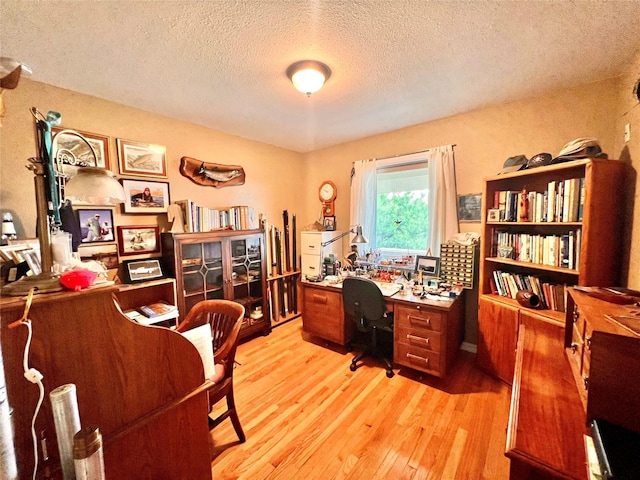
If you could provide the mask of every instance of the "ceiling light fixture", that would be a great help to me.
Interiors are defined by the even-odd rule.
[[[302,60],[294,63],[288,67],[286,72],[296,89],[310,97],[312,93],[316,93],[331,76],[331,70],[326,64],[313,60]]]

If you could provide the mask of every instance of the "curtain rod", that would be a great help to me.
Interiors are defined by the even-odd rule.
[[[394,155],[386,157],[368,159],[369,161],[384,160],[396,158],[406,156],[418,154],[423,153],[428,153],[431,149],[449,146],[454,147],[458,146],[456,145],[458,144],[450,144],[446,145],[443,145],[439,147],[432,147],[428,149],[412,152]],[[352,162],[353,165],[356,162]]]

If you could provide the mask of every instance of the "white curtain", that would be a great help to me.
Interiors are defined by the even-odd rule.
[[[439,256],[440,244],[459,232],[457,209],[457,192],[456,187],[453,145],[430,148],[427,152],[429,175],[429,212],[432,217],[429,228],[429,236],[427,246],[433,256]]]
[[[363,234],[369,241],[366,248],[375,250],[376,226],[377,183],[376,180],[376,162],[372,160],[362,160],[354,163],[350,194],[350,226],[358,225],[362,226]]]

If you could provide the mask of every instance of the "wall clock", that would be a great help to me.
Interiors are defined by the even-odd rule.
[[[322,204],[322,208],[323,216],[331,216],[335,215],[335,200],[337,193],[337,189],[334,183],[328,180],[322,182],[319,188],[319,197]]]

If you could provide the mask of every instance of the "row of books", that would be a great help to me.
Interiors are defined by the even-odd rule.
[[[549,182],[547,188],[544,192],[528,191],[495,191],[494,196],[494,208],[500,212],[500,217],[492,220],[515,222],[576,222],[582,221],[584,205],[585,185],[585,179],[583,177]]]
[[[493,273],[493,278],[490,278],[490,287],[493,294],[497,294],[509,298],[515,299],[518,291],[525,290],[531,291],[538,296],[541,302],[541,307],[550,309],[562,312],[566,312],[566,284],[557,284],[541,281],[539,277],[533,275],[519,274],[496,270]]]
[[[179,205],[182,209],[185,223],[184,227],[186,232],[205,232],[218,229],[231,228],[235,230],[247,230],[259,228],[257,217],[253,207],[241,205],[218,209],[199,206],[189,199],[174,201],[173,203]]]
[[[494,256],[513,259],[518,261],[559,267],[571,269],[578,269],[580,262],[580,256],[582,240],[581,229],[577,228],[561,235],[544,235],[520,233],[515,233],[504,231],[495,232],[492,247]],[[506,249],[506,255],[503,247],[512,247]]]

